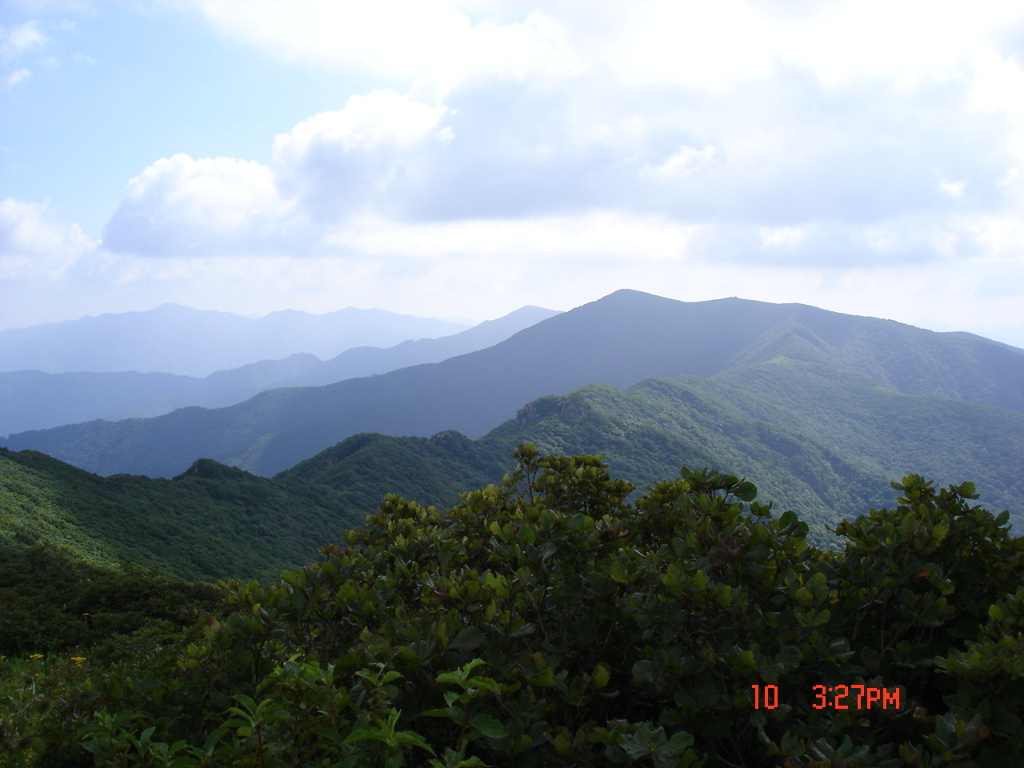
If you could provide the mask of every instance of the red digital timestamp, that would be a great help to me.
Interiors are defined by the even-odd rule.
[[[815,709],[856,710],[877,708],[886,709],[894,708],[899,709],[901,705],[901,688],[891,689],[855,684],[830,686],[820,685],[813,686],[814,698],[812,705]],[[751,685],[754,692],[754,709],[773,709],[779,706],[779,690],[777,685]]]

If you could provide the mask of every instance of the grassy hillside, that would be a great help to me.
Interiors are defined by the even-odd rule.
[[[213,581],[224,578],[271,578],[285,568],[307,563],[314,557],[315,549],[334,539],[366,515],[354,516],[336,491],[295,478],[269,480],[208,460],[197,460],[188,471],[171,480],[122,475],[103,478],[33,451],[12,452],[0,448],[0,555],[8,557],[40,545],[77,561],[108,568],[127,558],[162,575],[191,580]]]

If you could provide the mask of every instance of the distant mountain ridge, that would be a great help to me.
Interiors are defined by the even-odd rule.
[[[621,291],[536,324],[491,347],[436,363],[409,367],[372,377],[353,379],[322,387],[270,390],[235,406],[212,410],[187,408],[157,418],[92,423],[13,435],[5,442],[11,448],[33,448],[99,473],[129,472],[171,477],[202,455],[265,475],[276,474],[357,432],[428,436],[449,429],[477,438],[515,415],[524,404],[546,395],[561,395],[596,382],[624,388],[645,379],[687,375],[705,379],[739,377],[777,365],[807,364],[823,367],[812,383],[828,389],[827,381],[850,376],[905,393],[984,404],[1024,414],[1024,350],[964,334],[939,334],[884,320],[844,315],[803,305],[762,303],[734,298],[688,304],[635,291]],[[766,387],[790,388],[789,379],[781,384],[754,377]],[[845,397],[841,387],[829,396]]]
[[[398,314],[384,310],[347,308],[320,315],[291,310],[279,311],[254,319],[212,310],[199,310],[175,304],[165,304],[148,311],[110,314],[24,328],[0,331],[0,371],[36,370],[51,373],[84,372],[156,372],[199,377],[261,361],[281,359],[296,353],[308,353],[325,360],[355,346],[391,346],[408,339],[446,336],[467,329],[470,325]]]
[[[407,340],[389,348],[362,346],[347,350],[319,366],[313,366],[298,373],[284,382],[284,386],[320,386],[351,378],[376,375],[412,365],[440,362],[449,358],[483,349],[503,341],[515,333],[561,312],[528,305],[496,319],[484,322],[458,333],[438,338]]]
[[[439,361],[492,345],[526,327],[558,313],[529,305],[507,315],[441,338],[406,340],[390,348],[360,346],[348,349],[326,362],[308,353],[297,353],[280,360],[266,360],[198,378],[164,373],[113,372],[107,373],[46,373],[39,371],[0,371],[0,435],[60,426],[99,419],[112,420],[156,416],[187,406],[215,408],[236,404],[273,387],[320,385],[355,377],[373,375],[416,364]]]

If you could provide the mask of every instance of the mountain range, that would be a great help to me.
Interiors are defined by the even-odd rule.
[[[604,454],[615,474],[640,484],[667,476],[684,464],[713,467],[749,476],[768,499],[826,522],[862,512],[892,495],[886,483],[912,471],[942,483],[975,481],[987,506],[1008,508],[1019,526],[1024,458],[1024,351],[966,333],[937,333],[886,320],[845,315],[797,304],[773,304],[733,299],[686,303],[632,291],[622,291],[535,324],[490,347],[444,360],[322,386],[275,389],[225,409],[186,408],[155,418],[81,424],[13,435],[5,443],[14,450],[32,448],[99,474],[132,473],[174,478],[201,456],[266,476],[282,473],[333,487],[353,509],[369,511],[383,492],[415,493],[428,502],[449,503],[458,491],[496,480],[509,468],[508,452],[518,441],[533,440],[543,451]]]
[[[836,375],[834,370],[799,363],[775,364],[742,372],[743,383],[687,376],[644,380],[624,389],[596,383],[562,396],[547,396],[527,404],[517,415],[475,441],[453,430],[423,438],[360,433],[280,473],[277,478],[296,477],[335,488],[349,509],[373,509],[386,492],[445,508],[458,502],[458,491],[494,483],[514,467],[509,455],[520,442],[532,441],[542,453],[603,456],[613,476],[630,480],[640,489],[678,474],[680,467],[722,469],[750,479],[759,488],[759,498],[781,509],[795,509],[811,526],[810,540],[823,548],[834,540],[823,532],[842,520],[892,502],[890,482],[913,472],[944,485],[974,480],[986,508],[1011,510],[1011,519],[1019,530],[1024,524],[1020,498],[1024,487],[1017,470],[1024,461],[1024,416],[993,407],[927,396],[902,394],[858,375]],[[787,398],[765,397],[756,390],[768,384],[787,391]]]
[[[391,347],[355,346],[324,362],[310,353],[296,353],[279,360],[265,360],[228,370],[217,371],[202,378],[166,373],[129,371],[48,373],[36,370],[0,372],[0,435],[101,419],[110,420],[157,416],[188,405],[212,408],[236,404],[274,387],[322,385],[350,378],[373,375],[416,364],[434,362],[493,345],[524,328],[558,313],[529,305],[507,315],[440,338],[408,339]],[[53,343],[54,356],[65,344]],[[356,336],[356,328],[349,329],[349,338]],[[367,334],[377,333],[380,329],[369,327]]]
[[[75,320],[0,331],[0,371],[40,371],[48,373],[89,372],[155,372],[197,377],[262,361],[285,358],[296,353],[306,353],[325,360],[355,346],[391,346],[409,339],[442,337],[468,329],[470,324],[396,314],[385,310],[348,308],[320,315],[292,310],[277,311],[256,319],[212,310],[200,310],[169,303],[147,311],[98,315]]]

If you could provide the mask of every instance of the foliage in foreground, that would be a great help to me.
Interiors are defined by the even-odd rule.
[[[91,678],[102,677],[111,664],[120,663],[122,672],[145,667],[156,653],[190,635],[199,637],[196,616],[225,612],[224,593],[215,586],[169,580],[126,561],[115,569],[96,567],[75,557],[75,552],[41,545],[21,552],[0,554],[0,768],[33,764],[41,749],[48,744],[47,765],[73,765],[64,759],[83,750],[66,743],[75,726],[72,719],[81,690]]]
[[[1024,541],[1008,536],[1005,519],[970,504],[975,495],[970,483],[941,490],[912,474],[897,485],[898,505],[837,526],[845,548],[827,553],[806,544],[806,525],[791,511],[774,518],[751,484],[718,472],[685,470],[629,503],[630,484],[610,478],[599,456],[540,456],[526,444],[517,451],[518,469],[502,484],[467,493],[447,514],[390,495],[367,522],[324,551],[324,562],[286,573],[274,585],[234,582],[226,586],[234,611],[207,617],[201,636],[153,656],[146,666],[115,668],[66,707],[78,725],[79,755],[103,766],[614,766],[952,766],[1018,764],[1024,756],[1024,633]],[[868,708],[865,691],[888,692]],[[61,765],[73,765],[68,744]]]

